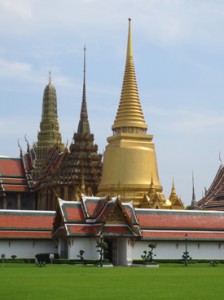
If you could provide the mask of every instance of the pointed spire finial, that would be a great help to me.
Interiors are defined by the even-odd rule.
[[[49,84],[53,83],[52,82],[51,70],[50,72],[49,70]]]
[[[194,174],[192,170],[192,199],[190,207],[192,210],[198,209],[198,206],[195,195],[195,189],[194,184],[195,186],[194,181]]]
[[[137,132],[141,134],[145,134],[147,129],[147,125],[144,119],[144,117],[140,102],[137,83],[135,73],[132,45],[131,20],[129,17],[128,37],[126,57],[126,62],[124,75],[122,88],[120,101],[116,117],[114,123],[112,127],[114,134],[118,134],[123,131],[126,132],[127,128],[130,128],[131,132],[135,133]]]
[[[88,120],[87,106],[86,97],[86,46],[84,46],[84,70],[83,87],[82,103],[81,106],[80,119],[78,127],[78,133],[81,134],[87,133],[88,135],[90,132],[90,128]]]
[[[84,80],[85,80],[86,66],[86,46],[84,46]]]
[[[195,201],[195,193],[194,180],[194,174],[192,170],[192,202]]]
[[[131,18],[129,18],[128,21],[129,21],[128,36],[127,52],[127,60],[128,58],[128,57],[133,56],[132,43],[132,39],[131,24]]]

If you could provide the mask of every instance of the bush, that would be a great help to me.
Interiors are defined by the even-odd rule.
[[[39,253],[41,254],[36,254],[35,256],[38,262],[42,261],[41,262],[49,263],[51,262],[50,258],[50,254],[53,254],[51,253]],[[56,259],[60,258],[59,257],[58,253],[54,253],[54,258]]]
[[[5,260],[4,258],[4,263],[35,263],[35,259],[29,258],[18,258],[14,259],[10,258],[6,258]],[[1,263],[1,259],[0,261]]]
[[[86,259],[83,261],[82,261],[79,259],[54,259],[53,262],[53,264],[73,264],[71,265],[76,264],[83,264],[87,265],[88,264],[97,265],[99,262],[99,260],[93,259]],[[109,264],[109,260],[108,259],[104,259],[103,264]]]
[[[136,259],[132,261],[133,264],[146,265],[150,264],[151,265],[155,265],[158,263],[154,260],[153,262],[149,262],[144,259]]]

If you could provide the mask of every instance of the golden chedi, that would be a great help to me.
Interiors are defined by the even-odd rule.
[[[147,125],[144,119],[139,97],[137,83],[135,74],[132,45],[131,20],[129,18],[129,28],[127,49],[126,62],[121,96],[116,118],[112,127],[113,135],[107,139],[108,143],[105,150],[103,162],[103,169],[101,182],[98,189],[98,195],[101,196],[109,194],[112,196],[119,195],[122,202],[128,202],[133,200],[135,207],[150,207],[149,202],[145,203],[148,193],[150,193],[151,180],[153,177],[153,187],[155,190],[156,198],[160,204],[159,208],[166,207],[166,200],[162,192],[162,187],[159,179],[158,172],[155,149],[153,141],[153,135],[147,134]]]

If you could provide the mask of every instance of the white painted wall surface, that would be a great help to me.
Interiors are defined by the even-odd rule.
[[[95,246],[97,246],[97,242],[95,238],[70,238],[69,242],[68,251],[68,258],[71,259],[78,259],[77,255],[79,255],[79,251],[82,250],[84,250],[85,251],[83,256],[85,260],[86,259],[99,259],[99,253],[97,252],[98,248]]]
[[[12,255],[16,255],[18,259],[19,258],[35,258],[35,255],[39,253],[55,253],[59,252],[52,240],[9,240],[11,241],[4,240],[0,240],[0,256],[5,253],[5,258],[11,258]]]
[[[148,251],[151,249],[147,246],[150,244],[156,244],[156,247],[152,253],[156,254],[155,259],[181,259],[186,246],[185,242],[165,241],[159,241],[153,242],[147,241],[139,241],[134,243],[132,250],[132,259],[141,259],[141,254],[142,256],[144,250]],[[214,242],[193,242],[187,241],[187,250],[192,259],[220,259],[224,259],[224,243]]]
[[[128,254],[127,253],[128,243],[128,239],[126,238],[119,238],[121,239],[117,239],[117,264],[120,265],[128,265],[127,258]]]

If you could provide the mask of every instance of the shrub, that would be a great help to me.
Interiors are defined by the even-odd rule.
[[[53,254],[51,253],[39,253],[41,254],[36,254],[35,256],[38,262],[42,261],[40,262],[50,263],[50,254]],[[54,258],[57,258],[55,259],[59,258],[59,257],[58,253],[54,253]]]

